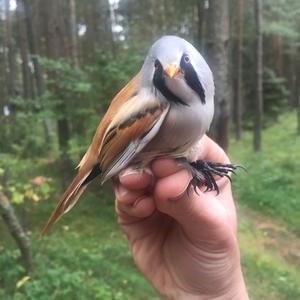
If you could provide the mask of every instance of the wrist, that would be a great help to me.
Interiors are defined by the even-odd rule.
[[[215,297],[209,298],[204,297],[203,299],[216,300],[249,300],[249,299],[244,279],[240,266],[238,270],[237,270],[232,282],[233,283],[228,286],[228,290]],[[201,299],[203,298],[198,298]]]
[[[161,299],[168,300],[187,300],[185,299],[194,300],[249,300],[248,295],[243,276],[240,269],[237,276],[232,283],[229,288],[225,291],[208,294],[204,293],[198,294],[191,293],[180,289],[169,291],[164,291],[164,293],[160,293]]]
[[[200,270],[200,273],[195,273],[184,282],[181,280],[175,280],[179,278],[173,272],[173,285],[165,282],[164,288],[160,285],[159,291],[162,299],[171,300],[183,300],[187,299],[192,300],[247,300],[249,299],[246,288],[243,275],[241,269],[238,247],[233,247],[234,249],[225,255],[226,259],[219,259],[216,257],[208,264],[199,265],[197,269]],[[195,283],[194,278],[198,278]],[[176,284],[174,286],[174,280]]]
[[[216,281],[212,281],[211,286],[209,290],[211,293],[200,295],[194,299],[203,300],[246,300],[250,300],[249,299],[241,267],[239,255],[239,250],[240,249],[236,248],[238,254],[231,260],[230,258],[228,261],[227,267],[224,268],[228,271],[223,273],[220,269],[219,272],[224,274]]]

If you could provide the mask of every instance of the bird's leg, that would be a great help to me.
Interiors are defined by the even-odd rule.
[[[231,173],[236,174],[235,170],[239,168],[243,168],[242,166],[234,164],[227,164],[212,162],[205,160],[198,160],[194,162],[189,162],[185,159],[177,159],[180,165],[181,165],[189,171],[190,171],[193,177],[191,180],[187,191],[189,192],[191,186],[197,194],[197,188],[206,187],[205,192],[214,190],[219,194],[219,188],[215,179],[214,175],[221,177],[227,177],[231,182],[231,176],[230,178]]]

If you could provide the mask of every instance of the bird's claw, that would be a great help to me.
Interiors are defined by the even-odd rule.
[[[218,195],[220,191],[215,178],[214,175],[221,177],[226,177],[231,181],[230,174],[236,174],[235,170],[241,168],[246,170],[244,167],[236,164],[225,164],[212,162],[204,160],[197,160],[197,161],[190,163],[186,161],[183,165],[191,172],[193,177],[190,182],[187,190],[188,196],[189,194],[190,188],[193,188],[196,194],[198,194],[198,189],[202,187],[206,187],[204,192],[211,191],[216,191]]]

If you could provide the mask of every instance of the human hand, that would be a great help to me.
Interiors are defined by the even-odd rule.
[[[217,183],[220,189],[220,193],[199,191],[199,196],[191,189],[188,196],[186,190],[191,178],[190,174],[173,160],[169,159],[158,159],[152,163],[151,172],[138,172],[129,168],[123,172],[114,183],[114,188],[116,196],[116,209],[120,225],[127,236],[134,260],[141,271],[164,299],[232,299],[244,300],[248,298],[240,266],[239,250],[236,235],[236,212],[231,190],[230,181],[226,178],[217,178]],[[206,136],[202,138],[203,150],[199,158],[215,162],[229,163],[229,159],[221,148]]]

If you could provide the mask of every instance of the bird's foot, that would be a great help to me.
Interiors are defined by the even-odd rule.
[[[185,161],[180,160],[180,164],[190,171],[193,177],[191,180],[187,190],[189,194],[191,186],[198,195],[197,188],[206,187],[205,191],[215,191],[219,194],[219,188],[216,181],[215,176],[223,177],[227,177],[231,182],[231,174],[236,174],[235,170],[239,168],[245,169],[242,166],[234,164],[229,164],[217,163],[204,160],[198,160],[192,163]]]

